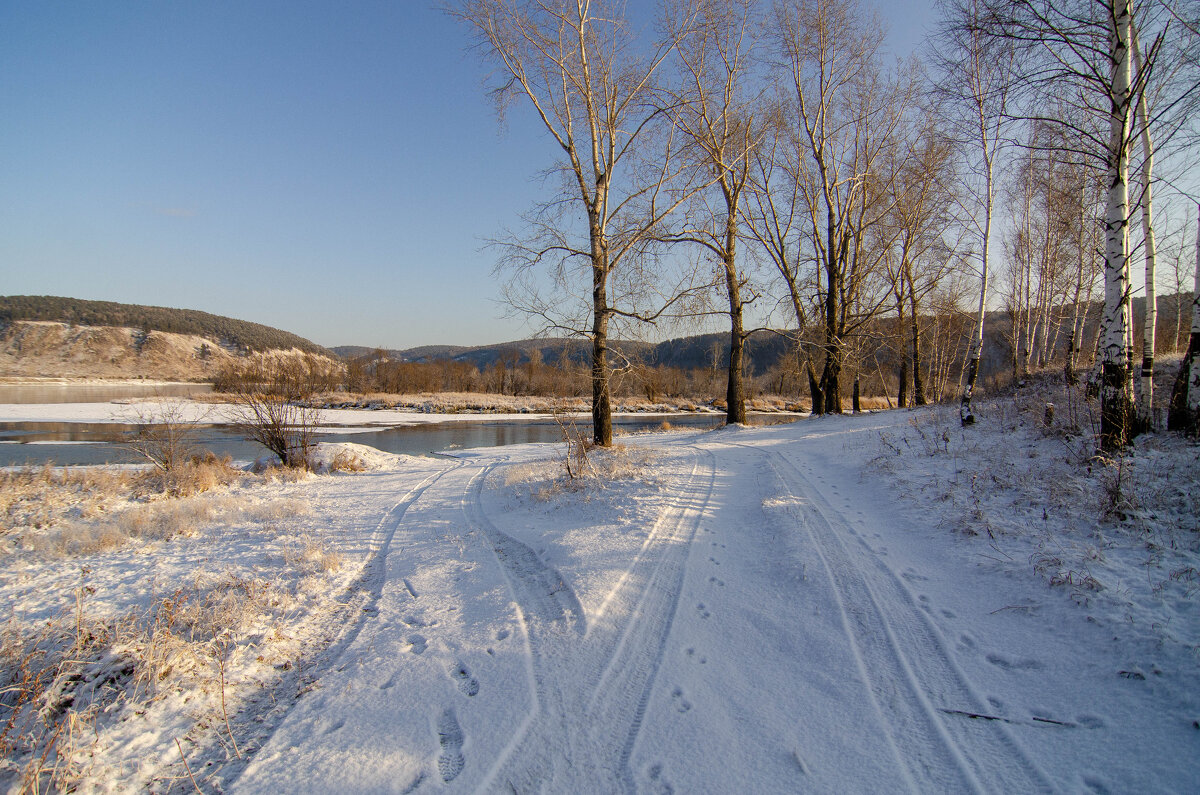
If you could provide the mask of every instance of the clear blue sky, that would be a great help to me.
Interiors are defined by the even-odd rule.
[[[521,320],[504,318],[492,273],[494,256],[482,242],[512,224],[539,192],[538,171],[553,163],[554,150],[523,107],[514,108],[502,128],[482,87],[484,73],[463,26],[423,0],[332,2],[200,2],[0,0],[0,294],[47,294],[197,309],[277,326],[326,345],[355,344],[402,348],[435,343],[474,345],[529,336]],[[893,30],[892,47],[905,54],[919,41],[934,13],[926,1],[880,5]]]

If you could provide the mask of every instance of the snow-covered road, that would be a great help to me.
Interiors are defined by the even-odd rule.
[[[1190,763],[1175,756],[1196,742],[1187,732],[1170,733],[1165,748],[1112,752],[1147,716],[1103,716],[1122,707],[1117,677],[1096,692],[1081,660],[1052,661],[1056,619],[1040,620],[1030,611],[1004,611],[1008,597],[993,574],[965,565],[962,550],[930,551],[936,535],[918,527],[860,468],[880,421],[841,419],[783,429],[729,429],[628,445],[637,476],[580,492],[560,487],[544,446],[513,447],[429,463],[423,473],[379,474],[371,492],[392,496],[383,504],[360,585],[367,597],[324,662],[310,672],[314,684],[275,724],[245,769],[229,767],[228,790],[246,793],[464,791],[530,792],[1031,791],[1123,788],[1192,777]],[[1075,654],[1090,655],[1088,630],[1070,630]],[[1022,650],[1002,646],[1015,621],[1022,622]]]

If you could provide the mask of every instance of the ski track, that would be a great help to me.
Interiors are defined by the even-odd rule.
[[[912,791],[1045,792],[1054,789],[1044,774],[1030,760],[1005,726],[998,722],[970,719],[967,714],[984,712],[981,701],[950,656],[936,627],[897,576],[885,565],[832,506],[825,501],[797,464],[781,453],[738,443],[724,443],[764,456],[775,476],[776,486],[798,528],[810,538],[835,594],[846,634],[896,758]],[[852,553],[851,548],[855,538],[860,549]]]
[[[555,569],[541,561],[531,549],[498,530],[487,517],[480,500],[485,473],[481,473],[463,506],[471,522],[481,529],[510,583],[526,638],[528,674],[536,706],[483,780],[480,790],[527,792],[637,791],[629,764],[678,605],[690,544],[712,495],[716,475],[712,455],[695,450],[692,473],[660,514],[641,549],[607,597],[589,627],[578,600]],[[701,457],[707,459],[706,474],[701,474]]]

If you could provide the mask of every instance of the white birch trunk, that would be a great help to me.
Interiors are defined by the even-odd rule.
[[[1111,17],[1113,24],[1110,34],[1111,83],[1110,134],[1108,149],[1108,190],[1105,225],[1104,302],[1104,338],[1102,342],[1101,419],[1100,446],[1105,452],[1114,452],[1126,444],[1129,437],[1129,338],[1128,319],[1129,291],[1127,262],[1128,178],[1128,151],[1126,131],[1129,119],[1130,67],[1130,0],[1111,0]]]
[[[1153,378],[1156,338],[1157,309],[1156,302],[1156,244],[1153,226],[1152,206],[1153,148],[1149,129],[1148,114],[1144,84],[1137,103],[1137,123],[1140,127],[1143,158],[1142,171],[1143,194],[1142,209],[1142,223],[1145,251],[1145,298],[1141,387],[1138,406],[1139,425],[1147,429],[1153,429]],[[1135,65],[1139,74],[1143,74],[1143,66],[1137,38],[1136,27],[1131,24],[1131,43]]]
[[[1196,261],[1192,307],[1191,336],[1188,359],[1189,369],[1187,406],[1195,423],[1200,410],[1200,204],[1198,204],[1196,256]]]

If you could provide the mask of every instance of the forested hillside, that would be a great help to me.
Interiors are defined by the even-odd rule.
[[[209,338],[234,351],[262,351],[298,349],[305,352],[333,356],[330,351],[302,337],[269,326],[194,310],[127,304],[53,296],[0,296],[0,329],[21,320],[58,322],[81,326],[120,327]]]

